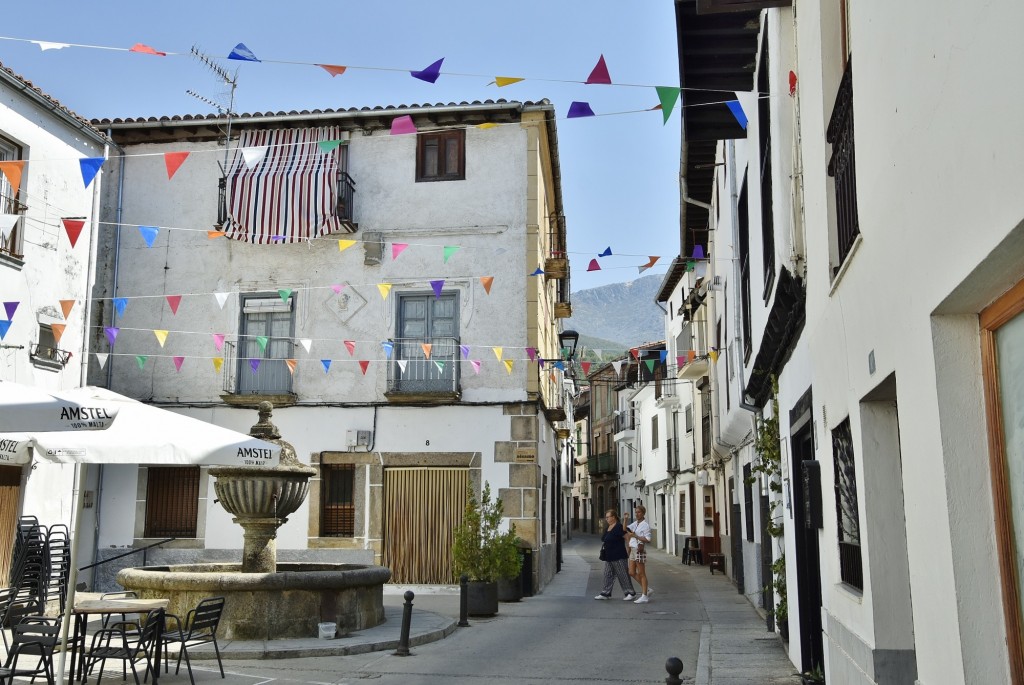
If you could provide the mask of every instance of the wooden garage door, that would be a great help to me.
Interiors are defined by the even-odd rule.
[[[456,582],[452,568],[451,551],[454,540],[453,530],[461,522],[466,499],[468,480],[468,470],[463,468],[387,468],[384,472],[384,523],[383,564],[392,570],[392,582],[403,584],[450,584]]]

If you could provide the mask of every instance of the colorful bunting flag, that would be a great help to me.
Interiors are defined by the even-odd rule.
[[[214,295],[220,309],[223,309],[230,294],[230,292],[215,292]]]
[[[225,334],[219,333],[213,333],[212,336],[215,346],[218,351],[222,351],[226,336]]]
[[[17,160],[15,161],[4,161],[0,162],[0,173],[3,173],[6,177],[11,188],[11,197],[17,197],[25,164],[25,160]]]
[[[159,343],[161,347],[164,347],[169,331],[161,329],[155,329],[153,332]]]
[[[3,303],[6,315],[8,320],[13,320],[13,316],[17,309],[21,301],[8,301]]]
[[[505,77],[499,76],[495,78],[495,82],[498,87],[503,87],[514,84],[520,82],[524,80],[524,78],[516,77]]]
[[[331,360],[329,359],[321,359],[321,362],[325,373],[328,373],[331,365]]]
[[[390,135],[416,134],[417,130],[411,116],[409,115],[404,115],[395,118],[392,122],[390,131]]]
[[[346,284],[336,284],[331,286],[332,290],[336,293],[334,294],[340,294],[343,289],[344,289]]]
[[[8,320],[0,320],[0,340],[3,340],[9,330],[11,326],[12,322]]]
[[[338,241],[339,251],[343,251],[354,245],[357,241],[349,239],[339,239]]]
[[[677,357],[676,355],[676,360],[677,368],[682,368],[686,363],[686,359],[685,355],[678,355]]]
[[[473,369],[476,374],[479,374],[482,362],[478,360],[471,360],[470,362]]]
[[[490,295],[491,287],[493,283],[494,277],[490,276],[484,276],[479,279],[487,294]]]
[[[64,43],[36,40],[29,41],[36,44],[40,47],[41,51],[53,50],[57,50],[70,47],[70,44]]]
[[[742,129],[746,130],[748,122],[747,118],[743,110],[743,108],[738,99],[736,100],[726,101],[725,103],[736,119]]]
[[[596,116],[588,102],[572,101],[566,118],[576,118]]]
[[[95,177],[105,160],[102,156],[97,158],[84,158],[80,159],[80,167],[84,185],[87,189]]]
[[[492,122],[486,122],[476,126],[476,128],[485,130],[495,128],[499,126],[499,124]]]
[[[359,363],[362,373],[365,377],[369,364],[371,363],[367,360],[360,360]]]
[[[538,267],[535,271],[530,274],[532,276],[539,276],[544,275],[544,272],[542,268]]]
[[[411,76],[420,80],[434,84],[440,75],[440,68],[445,58],[441,58],[431,64],[423,70],[410,72]]]
[[[601,270],[601,268],[597,260],[598,259],[591,259],[587,269],[588,272]]]
[[[307,338],[305,339],[300,339],[300,343],[307,353],[308,354],[311,349],[312,340]]]
[[[167,52],[160,52],[149,46],[141,43],[136,43],[127,51],[158,56],[166,56]]]
[[[120,328],[114,327],[105,327],[104,330],[106,336],[109,344],[112,348],[114,345]]]
[[[143,238],[146,243],[148,248],[152,248],[153,245],[156,238],[159,233],[159,228],[151,226],[139,226],[138,229]]]
[[[439,280],[431,280],[430,284],[433,290],[436,299],[439,299],[441,296],[443,288],[445,282],[444,278]]]
[[[169,295],[165,297],[172,312],[172,314],[176,314],[182,298],[182,295]]]
[[[399,375],[404,374],[407,364],[407,360],[395,360],[399,368]]]
[[[654,266],[660,258],[659,256],[649,256],[649,261],[645,264],[639,267],[639,273],[642,273],[648,269]]]
[[[499,361],[501,361],[503,356],[503,348],[501,347],[492,347],[492,350]]]
[[[164,153],[164,159],[169,181],[173,177],[190,153],[186,151],[187,152],[172,152]]]
[[[278,293],[283,302],[287,304],[289,299],[293,293],[292,289],[279,289]]]
[[[421,343],[421,347],[423,352],[426,359],[430,359],[432,348],[432,344],[428,343]]]
[[[80,219],[62,218],[62,222],[72,248],[74,248],[85,224],[85,221]]]
[[[705,255],[702,244],[697,243],[694,247],[692,257],[692,259],[697,260],[705,259]]]
[[[605,84],[610,85],[612,83],[603,54],[602,54],[585,83],[588,84]]]
[[[96,358],[100,369],[103,370],[109,356],[108,353],[95,353]]]
[[[621,360],[612,361],[612,366],[615,373],[617,377],[621,375],[621,369],[624,362]]]
[[[591,362],[581,362],[581,364],[580,365],[585,376],[589,374],[589,371],[591,367]]]
[[[177,371],[180,372],[183,363],[186,357],[183,356],[173,356],[172,359]]]
[[[356,345],[355,341],[351,340],[344,340],[343,343],[351,357],[354,356]]]
[[[136,355],[135,359],[140,370],[144,369],[149,356],[143,355]]]
[[[708,353],[709,358],[711,359],[712,363],[716,363],[719,355],[718,351],[714,350],[710,350]]]
[[[293,376],[297,365],[297,359],[286,359],[286,365],[288,368],[290,374]]]
[[[468,359],[470,352],[470,347],[467,345],[460,345],[460,351],[462,355],[463,359]]]
[[[611,256],[612,254],[612,250],[610,246],[609,246],[602,252],[598,255],[598,257],[602,257]]]
[[[508,359],[510,360],[503,360],[503,363],[506,369],[508,375],[511,375],[513,370],[514,360]]]
[[[265,157],[268,151],[268,146],[258,146],[254,147],[245,147],[240,149],[245,164],[248,169],[252,169],[260,163]]]
[[[249,360],[250,367],[253,374],[257,373],[258,370],[261,364],[261,359],[254,358]]]
[[[526,350],[528,357],[531,362],[536,360],[537,354],[537,350],[533,347],[527,347]]]
[[[214,365],[215,372],[219,373],[221,372],[224,360],[223,357],[217,357],[212,359],[213,367]]]
[[[408,248],[408,243],[392,243],[392,259],[395,260],[404,250]]]
[[[256,340],[261,351],[261,353],[265,353],[269,340],[269,336],[256,336]]]
[[[229,54],[228,59],[240,60],[241,61],[260,62],[260,61],[249,48],[242,43],[238,43],[235,47]]]
[[[223,231],[213,230],[208,230],[207,233],[208,240],[225,237],[226,233]]]
[[[66,327],[66,324],[51,323],[51,331],[53,335],[55,343],[59,344]]]
[[[67,319],[75,304],[77,300],[71,299],[64,299],[59,301],[63,314],[64,318]]]
[[[443,251],[443,263],[447,263],[448,259],[461,247],[457,246],[444,246]]]
[[[789,71],[788,77],[789,91],[790,96],[796,95],[795,94],[797,86],[797,76],[794,71]]]
[[[444,372],[445,363],[443,361],[433,360],[433,362],[435,366],[438,370],[440,374],[443,374]]]
[[[0,214],[0,235],[5,240],[9,240],[15,226],[20,218],[20,215],[16,214]]]
[[[336,149],[346,141],[339,139],[334,140],[318,141],[318,147],[321,153],[328,153]]]
[[[377,285],[377,287],[382,297],[382,298],[386,300],[389,294],[393,284],[387,283],[382,283]]]
[[[394,344],[389,341],[382,341],[381,345],[383,349],[386,359],[390,359],[392,355],[393,351]]]
[[[658,86],[656,89],[663,115],[663,125],[668,121],[679,97],[680,93],[680,88],[676,87],[668,87]]]
[[[332,77],[344,74],[348,67],[339,65],[317,64],[316,66],[320,67],[327,71]]]

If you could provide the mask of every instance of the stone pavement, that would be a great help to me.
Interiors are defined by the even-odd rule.
[[[603,562],[596,560],[600,543],[595,536],[577,533],[563,545],[563,567],[541,593],[517,603],[502,604],[495,618],[471,618],[469,628],[458,628],[459,596],[456,586],[386,586],[384,600],[387,621],[382,625],[329,640],[223,641],[227,680],[221,680],[211,648],[192,652],[197,685],[258,685],[277,681],[278,685],[345,683],[374,679],[382,685],[413,683],[424,685],[459,685],[485,682],[511,685],[665,683],[665,659],[676,656],[684,662],[683,682],[703,685],[795,684],[799,682],[777,635],[766,632],[760,615],[722,573],[711,574],[706,566],[684,566],[679,559],[654,550],[648,557],[648,574],[654,589],[649,605],[621,601],[621,591],[616,587],[611,601],[593,601],[601,586]],[[414,658],[395,657],[401,626],[404,591],[415,592],[410,638]],[[172,667],[168,683],[189,683],[187,675],[174,676]]]

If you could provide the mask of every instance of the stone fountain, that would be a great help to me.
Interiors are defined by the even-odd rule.
[[[168,612],[183,616],[203,598],[222,595],[227,600],[219,634],[227,639],[264,639],[316,637],[320,622],[336,622],[341,633],[373,627],[384,621],[383,586],[390,578],[390,570],[384,567],[349,564],[276,563],[276,530],[296,511],[308,495],[308,482],[317,470],[298,461],[294,450],[271,421],[272,405],[268,402],[259,403],[259,420],[249,434],[281,446],[279,467],[232,466],[210,468],[218,501],[244,530],[244,545],[241,564],[196,564],[131,568],[118,572],[117,582],[145,598],[170,598]]]

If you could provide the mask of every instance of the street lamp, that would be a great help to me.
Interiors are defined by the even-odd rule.
[[[579,340],[579,334],[574,330],[564,330],[558,335],[561,350],[567,360],[573,360]]]

